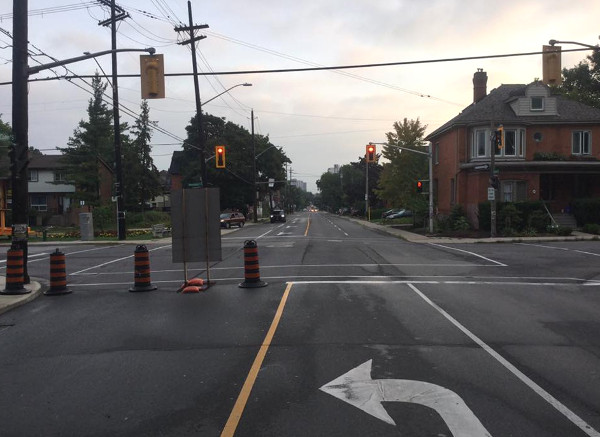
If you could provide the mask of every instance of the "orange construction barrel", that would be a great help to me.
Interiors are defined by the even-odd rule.
[[[46,295],[61,295],[71,293],[67,286],[66,262],[64,253],[60,252],[57,247],[56,251],[50,254],[50,289],[43,293]]]
[[[158,289],[151,284],[151,276],[149,255],[149,251],[145,245],[138,245],[134,252],[134,286],[128,290],[132,292],[150,291]]]
[[[268,285],[266,282],[261,281],[260,277],[259,266],[258,247],[256,241],[252,240],[247,240],[244,244],[244,282],[239,284],[239,287],[244,288],[256,288]]]
[[[7,252],[6,279],[6,287],[0,294],[9,295],[16,295],[27,294],[32,291],[27,289],[24,286],[25,279],[24,278],[24,253],[23,249],[12,247]]]

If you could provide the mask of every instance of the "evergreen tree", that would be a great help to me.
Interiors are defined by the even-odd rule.
[[[81,120],[68,142],[68,147],[58,149],[63,153],[68,182],[75,185],[77,189],[73,196],[74,199],[83,200],[92,205],[98,205],[100,200],[99,194],[100,184],[98,169],[98,160],[102,158],[112,169],[114,161],[114,150],[112,118],[112,112],[104,101],[103,97],[107,84],[103,84],[97,72],[92,81],[93,95],[89,101],[87,121]]]
[[[143,99],[140,116],[136,120],[131,133],[133,137],[132,141],[123,144],[123,160],[125,195],[125,199],[126,209],[133,210],[144,209],[145,204],[157,195],[161,193],[161,185],[158,171],[151,156],[151,147],[150,143],[152,135],[152,127],[157,123],[150,120],[149,115],[149,107],[147,101]]]

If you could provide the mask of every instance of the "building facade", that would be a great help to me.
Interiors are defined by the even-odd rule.
[[[478,205],[488,199],[492,164],[498,179],[497,200],[504,202],[543,200],[552,214],[569,213],[573,199],[600,196],[600,110],[553,93],[550,87],[538,81],[525,85],[502,85],[488,94],[486,90],[487,74],[479,69],[474,76],[474,101],[457,116],[427,136],[426,140],[432,142],[433,176],[434,192],[438,214],[448,215],[455,204],[462,204],[471,224],[478,228]],[[503,147],[497,147],[494,141],[495,132],[501,128]]]

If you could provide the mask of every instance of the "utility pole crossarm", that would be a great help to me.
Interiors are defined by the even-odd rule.
[[[186,45],[192,43],[196,43],[194,42],[199,41],[206,38],[206,36],[205,35],[202,35],[195,37],[188,40],[177,43],[180,45]]]

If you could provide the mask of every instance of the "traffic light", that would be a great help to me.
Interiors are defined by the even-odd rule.
[[[375,162],[376,160],[376,146],[369,143],[366,147],[366,162]]]
[[[502,149],[504,146],[504,142],[503,127],[501,124],[495,132],[495,135],[494,142],[497,149]]]
[[[498,177],[498,176],[495,175],[490,177],[489,182],[490,186],[496,190],[498,190],[500,187],[500,181]]]
[[[417,180],[416,187],[417,193],[422,193],[423,189],[423,182],[419,180],[418,182]]]
[[[219,145],[215,147],[215,160],[216,168],[225,168],[226,166],[226,153],[225,146]]]
[[[165,98],[164,69],[164,59],[162,54],[158,55],[140,55],[141,98],[145,99],[152,99]]]

